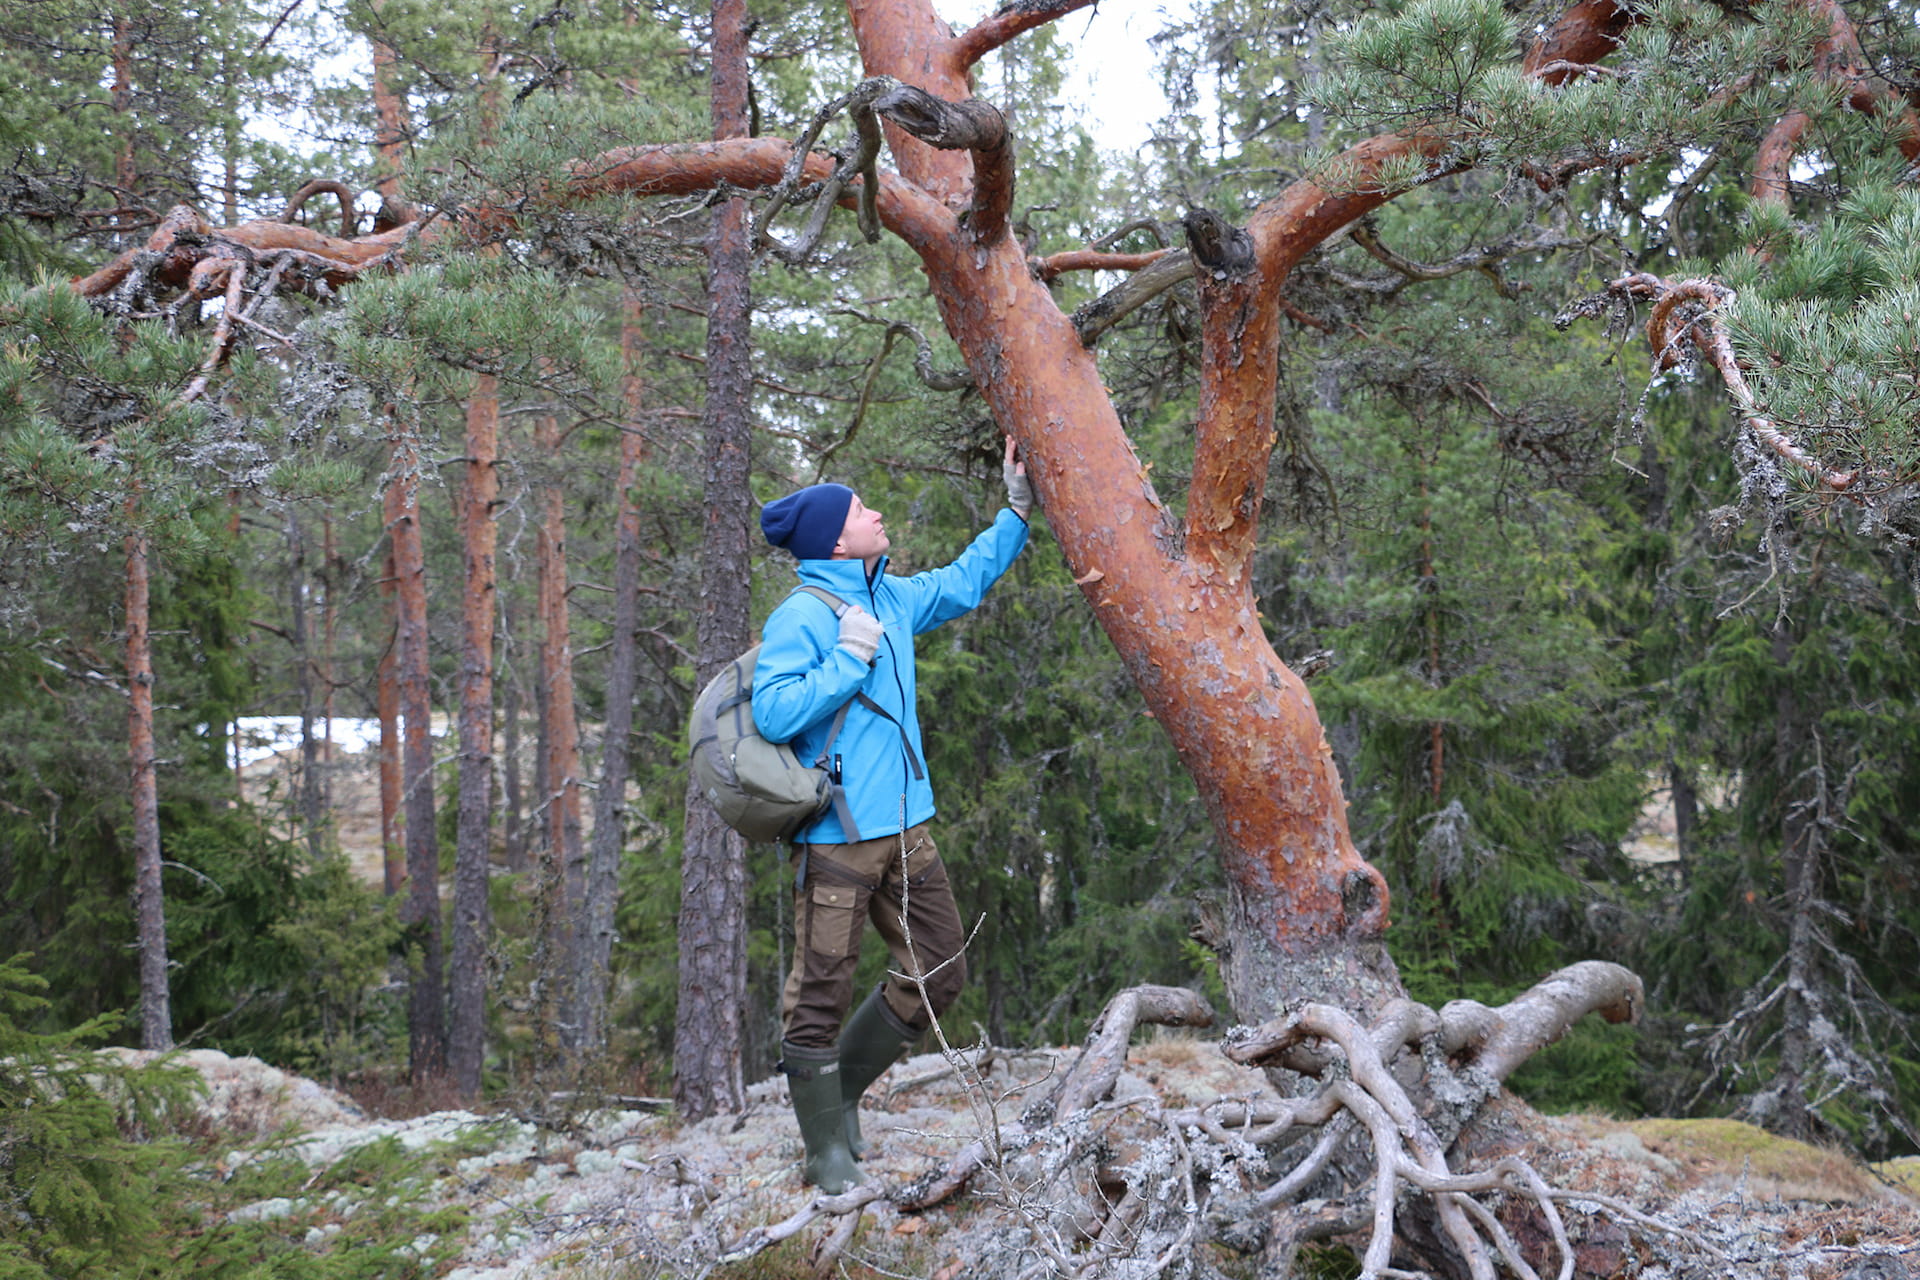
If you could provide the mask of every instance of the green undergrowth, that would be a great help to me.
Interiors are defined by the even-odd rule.
[[[456,1160],[485,1151],[493,1144],[484,1127],[420,1150],[410,1150],[396,1138],[387,1135],[348,1151],[318,1171],[290,1151],[271,1147],[227,1171],[221,1163],[201,1164],[189,1172],[205,1185],[199,1228],[182,1220],[175,1264],[184,1272],[233,1280],[259,1280],[284,1276],[310,1280],[408,1280],[439,1275],[460,1254],[472,1212],[466,1206],[437,1204],[433,1185],[456,1174]]]
[[[46,1007],[45,984],[20,957],[0,962],[0,1280],[137,1280],[188,1275],[226,1280],[421,1280],[443,1274],[464,1245],[470,1209],[440,1204],[435,1184],[459,1176],[458,1160],[498,1146],[496,1126],[474,1126],[447,1140],[411,1149],[391,1135],[360,1145],[317,1167],[300,1158],[295,1138],[240,1139],[205,1120],[195,1102],[204,1087],[197,1074],[165,1058],[140,1067],[93,1047],[114,1032],[117,1019],[97,1019],[74,1031],[46,1034],[29,1029]]]

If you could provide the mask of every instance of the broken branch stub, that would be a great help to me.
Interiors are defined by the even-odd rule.
[[[1241,279],[1256,267],[1255,247],[1251,235],[1212,210],[1196,207],[1189,210],[1182,220],[1191,254],[1199,269],[1217,280]]]

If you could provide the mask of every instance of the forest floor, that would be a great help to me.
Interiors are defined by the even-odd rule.
[[[744,1241],[803,1212],[816,1198],[797,1175],[801,1150],[781,1077],[751,1085],[747,1112],[688,1125],[649,1109],[593,1108],[537,1116],[505,1106],[486,1115],[450,1110],[401,1118],[369,1116],[343,1095],[258,1062],[203,1050],[183,1055],[209,1082],[201,1123],[223,1148],[210,1167],[234,1192],[210,1211],[230,1222],[277,1229],[287,1251],[349,1248],[378,1211],[381,1237],[416,1258],[409,1273],[461,1280],[659,1280],[713,1276],[804,1276],[836,1222],[811,1223],[769,1249],[740,1258]],[[1920,1202],[1895,1184],[1920,1192],[1920,1159],[1867,1170],[1839,1154],[1779,1139],[1733,1121],[1615,1120],[1581,1115],[1543,1119],[1528,1156],[1551,1184],[1624,1200],[1680,1228],[1679,1236],[1628,1226],[1622,1273],[1652,1278],[1727,1276],[1790,1280],[1894,1280],[1920,1271]],[[1017,1274],[1036,1259],[1030,1219],[982,1173],[966,1192],[924,1213],[899,1212],[885,1197],[866,1205],[836,1273],[940,1280]],[[980,1110],[947,1059],[926,1054],[899,1063],[867,1096],[868,1176],[893,1191],[933,1171],[981,1132]],[[1184,1107],[1268,1092],[1263,1076],[1222,1058],[1216,1042],[1159,1032],[1133,1047],[1114,1097]],[[984,1079],[1009,1124],[1041,1084],[1070,1064],[1076,1049],[994,1053]],[[1209,1259],[1227,1275],[1252,1274],[1251,1260],[1216,1248]],[[374,1177],[374,1150],[398,1169],[399,1182]],[[415,1219],[392,1218],[399,1202]],[[1569,1220],[1587,1222],[1576,1201]]]

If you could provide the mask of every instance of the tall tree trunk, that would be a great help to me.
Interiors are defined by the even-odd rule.
[[[465,565],[459,681],[459,759],[448,1062],[458,1091],[469,1100],[479,1096],[485,1049],[485,961],[490,935],[489,899],[493,745],[493,631],[496,594],[494,505],[498,495],[497,462],[499,406],[497,378],[491,374],[478,375],[466,407],[466,464],[462,524]],[[490,29],[482,35],[480,57],[484,86],[481,97],[482,145],[491,144],[497,109],[498,50]]]
[[[1819,927],[1814,916],[1820,909],[1821,795],[1826,784],[1815,769],[1802,769],[1800,762],[1813,728],[1807,724],[1790,673],[1796,640],[1791,622],[1783,618],[1775,622],[1771,644],[1773,667],[1780,680],[1776,694],[1774,770],[1780,787],[1782,880],[1788,920],[1788,943],[1781,1009],[1782,1025],[1778,1065],[1768,1086],[1746,1104],[1754,1119],[1773,1132],[1805,1140],[1819,1137],[1824,1129],[1809,1096],[1819,1070],[1821,1009],[1811,996],[1818,983]]]
[[[402,720],[402,788],[405,829],[407,892],[400,918],[406,928],[409,990],[409,1073],[417,1084],[442,1073],[446,1065],[446,1020],[432,746],[427,592],[419,506],[420,458],[413,427],[389,407],[389,420],[393,433],[389,492],[397,494],[396,517],[389,528],[396,580],[397,621],[395,647]]]
[[[135,153],[132,114],[134,84],[132,62],[134,37],[126,0],[119,0],[114,9],[111,61],[113,77],[110,102],[120,143],[116,156],[116,179],[122,198],[118,203],[127,204],[140,185]]]
[[[330,815],[333,811],[332,768],[334,757],[332,732],[334,719],[336,614],[334,584],[336,580],[335,549],[331,513],[322,516],[323,566],[321,580],[324,593],[323,601],[321,677],[323,689],[323,759],[327,767],[323,775],[323,806]]]
[[[1033,274],[1004,217],[1011,196],[1006,149],[936,150],[889,121],[887,131],[906,192],[882,214],[920,256],[942,314],[995,418],[1023,448],[1048,521],[1085,596],[1196,784],[1215,826],[1228,892],[1221,967],[1236,1018],[1258,1022],[1300,999],[1327,1001],[1365,1015],[1404,991],[1383,944],[1388,912],[1384,880],[1354,849],[1330,747],[1304,683],[1273,653],[1252,592],[1251,560],[1273,434],[1281,287],[1292,266],[1335,230],[1390,199],[1393,187],[1363,180],[1382,164],[1438,149],[1428,140],[1387,134],[1347,150],[1355,190],[1338,195],[1299,180],[1237,228],[1189,220],[1203,313],[1203,368],[1192,485],[1184,522],[1158,498],[1103,386],[1097,360]],[[954,103],[970,98],[966,37],[953,37],[928,4],[849,0],[864,65],[869,75],[892,75]]]
[[[287,534],[290,556],[289,591],[291,642],[295,663],[295,682],[300,711],[300,756],[299,805],[310,861],[317,864],[323,853],[324,816],[321,805],[319,747],[314,733],[315,717],[312,662],[307,621],[307,583],[304,542],[295,511],[288,507]]]
[[[126,566],[125,585],[126,673],[129,695],[129,757],[134,846],[136,923],[139,957],[142,1045],[149,1050],[170,1050],[173,1046],[171,1023],[153,711],[153,673],[150,636],[150,573],[147,538],[137,525],[141,516],[138,483],[125,503],[130,532],[125,537]]]
[[[696,635],[699,685],[747,646],[750,404],[751,388],[749,248],[746,201],[735,196],[718,208],[710,236],[703,507],[707,517],[701,556],[702,591]],[[679,1112],[694,1120],[744,1107],[743,1054],[746,978],[746,881],[744,840],[723,824],[690,780],[687,792],[678,937],[679,959],[674,1047],[674,1101]],[[716,138],[745,136],[748,110],[747,15],[745,0],[716,0],[713,13],[712,119]]]
[[[173,1048],[158,803],[151,642],[149,543],[139,524],[143,517],[140,480],[134,476],[123,507],[127,522],[124,597],[126,637],[126,674],[129,694],[128,753],[135,880],[136,935],[139,957],[142,1044],[151,1051]],[[124,2],[115,6],[111,55],[113,75],[111,105],[120,144],[116,159],[116,175],[125,204],[139,186],[134,154],[132,54],[133,37]]]
[[[398,658],[399,611],[395,559],[390,539],[380,589],[388,604],[390,626],[388,642],[376,668],[376,713],[379,725],[378,766],[380,798],[380,822],[384,894],[390,897],[397,895],[405,884],[406,876],[401,822],[402,784]],[[383,495],[383,518],[390,531],[402,517],[401,493],[390,483]]]
[[[401,709],[399,644],[402,627],[398,589],[399,570],[392,533],[407,516],[400,486],[390,482],[383,498],[383,515],[389,534],[389,552],[383,590],[393,604],[393,640],[378,667],[377,712],[380,723],[380,768],[384,885],[387,896],[396,895],[407,877],[398,824],[404,789],[399,728]],[[379,40],[373,40],[371,93],[376,119],[375,152],[379,178],[375,185],[384,199],[395,199],[404,169],[406,125],[405,103],[394,85],[395,52]],[[383,0],[373,0],[376,14]]]
[[[371,43],[373,67],[371,90],[377,126],[375,138],[376,167],[379,176],[374,186],[385,202],[376,223],[390,217],[398,203],[400,181],[405,171],[408,118],[405,101],[394,82],[397,56],[393,48],[374,38]],[[373,0],[373,9],[377,14],[383,6],[384,0]]]
[[[489,900],[490,829],[493,755],[493,631],[496,600],[494,503],[498,495],[497,458],[499,403],[494,376],[482,374],[468,403],[463,528],[466,564],[460,678],[458,826],[454,874],[449,1063],[457,1089],[467,1098],[478,1096],[485,1051],[485,961],[490,931]]]
[[[633,492],[647,451],[641,426],[646,385],[641,375],[643,305],[637,292],[629,287],[623,294],[622,347],[626,363],[623,396],[627,412],[617,478],[616,559],[614,577],[614,619],[607,667],[602,765],[587,863],[586,924],[581,943],[581,1043],[588,1050],[604,1048],[607,1036],[606,1014],[620,854],[624,846],[634,693],[637,682],[638,603],[642,552],[641,512]]]
[[[552,885],[551,915],[553,975],[557,978],[560,1045],[570,1053],[580,1048],[582,975],[580,965],[585,889],[585,860],[578,729],[572,665],[564,490],[558,468],[562,434],[557,417],[543,414],[536,422],[536,441],[545,463],[553,469],[541,487],[541,520],[537,540],[543,620],[541,675],[546,695],[547,844],[558,881]]]

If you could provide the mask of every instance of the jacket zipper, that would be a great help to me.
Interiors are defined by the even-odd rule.
[[[883,634],[893,665],[891,671],[902,710],[900,724],[904,727],[909,716],[903,684],[898,674],[900,665],[891,636],[884,630],[885,624],[882,618]],[[901,757],[902,778],[900,794],[901,802],[898,818],[904,832],[907,815],[906,800],[910,790],[911,778],[911,766],[907,756],[907,741],[903,735]],[[872,611],[876,618],[881,617],[873,580],[870,575],[867,583]]]

